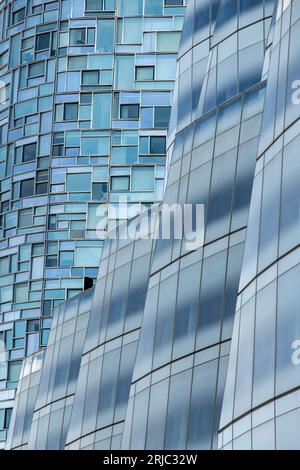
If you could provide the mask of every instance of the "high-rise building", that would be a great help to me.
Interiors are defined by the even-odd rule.
[[[84,278],[96,279],[106,229],[110,230],[129,215],[117,205],[120,199],[131,204],[133,211],[138,212],[140,202],[150,205],[163,199],[166,152],[166,137],[176,73],[176,61],[185,8],[185,0],[1,0],[0,5],[0,169],[1,184],[0,299],[0,448],[4,444],[23,358],[34,353],[47,344],[53,308],[81,292],[84,286]],[[100,229],[98,224],[109,219]]]
[[[300,66],[297,49],[300,37],[300,4],[298,0],[278,2],[274,24],[269,41],[269,53],[266,62],[268,72],[267,87],[251,203],[245,250],[234,324],[234,331],[222,412],[219,447],[225,449],[300,449],[300,353],[300,318],[299,314],[300,292],[298,287],[300,278],[299,253],[300,161],[299,155],[300,135],[300,109],[299,90]]]
[[[184,240],[158,238],[155,248],[139,344],[132,382],[122,443],[122,448],[173,449],[217,449],[217,436],[243,253],[264,99],[265,85],[261,80],[268,34],[275,3],[268,1],[246,2],[222,1],[189,1],[179,57],[178,93],[173,112],[176,135],[168,174],[164,203],[171,204],[175,202],[181,204],[205,204],[205,230],[203,247],[187,251]],[[199,76],[194,70],[205,70]]]
[[[300,5],[298,0],[188,0],[178,57],[178,70],[168,137],[169,156],[164,203],[168,205],[204,204],[204,240],[200,247],[192,248],[188,246],[189,232],[179,239],[173,229],[169,238],[164,238],[160,229],[156,230],[157,240],[120,237],[105,240],[96,287],[58,307],[44,360],[33,354],[23,365],[7,448],[132,449],[300,449],[300,383],[300,322],[297,310],[300,299],[298,287],[300,234],[299,230],[300,168],[298,152],[300,137],[300,63],[297,56],[297,45],[300,39]],[[79,311],[71,306],[85,296],[90,296],[91,304],[84,310],[86,323],[78,325],[88,333],[76,352],[76,367],[72,367]],[[131,221],[138,233],[143,220],[154,214],[157,223],[161,221],[163,209],[158,207]],[[28,391],[31,387],[35,398],[28,402]]]

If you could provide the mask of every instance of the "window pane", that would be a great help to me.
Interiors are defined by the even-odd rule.
[[[83,28],[80,28],[76,29],[70,29],[70,45],[81,45],[85,44],[85,38],[86,30]]]
[[[24,209],[19,212],[19,226],[22,227],[29,226],[33,224],[32,210],[30,209]]]
[[[154,188],[154,168],[152,167],[134,167],[132,170],[132,189],[135,190],[153,190]]]
[[[43,75],[44,74],[45,62],[43,61],[41,62],[39,62],[29,65],[29,72],[28,74],[29,78],[30,78]]]
[[[163,11],[162,12],[163,6],[163,0],[145,0],[145,14],[153,14],[162,15]]]
[[[114,46],[114,20],[108,19],[103,19],[99,20],[98,19],[97,28],[97,41],[96,48],[98,52],[113,52]]]
[[[11,381],[17,381],[19,378],[22,362],[23,361],[14,361],[16,362],[12,362],[9,364],[8,373],[8,380]]]
[[[64,106],[64,120],[75,121],[77,120],[78,114],[78,104],[76,103],[66,103]]]
[[[5,274],[9,272],[9,265],[10,265],[9,261],[9,257],[5,257],[0,259],[0,274]]]
[[[128,44],[137,44],[142,42],[142,25],[141,18],[125,18],[123,21],[123,43]]]
[[[150,153],[153,154],[160,154],[165,153],[166,149],[166,138],[163,136],[152,136],[150,139]]]
[[[90,138],[82,138],[82,155],[108,155],[109,151],[109,138],[105,137],[100,138],[94,137]]]
[[[50,44],[50,33],[48,32],[49,33],[39,34],[36,37],[36,49],[37,51],[41,50],[48,49]]]
[[[98,128],[102,129],[109,128],[111,124],[111,93],[98,93],[93,95],[93,105],[92,128]]]
[[[136,80],[154,80],[154,66],[149,66],[145,67],[139,66],[141,67],[136,67]]]
[[[124,190],[129,190],[129,186],[130,182],[129,176],[124,176],[120,177],[112,177],[111,180],[111,190],[121,191]]]
[[[187,432],[188,428],[189,404],[192,371],[190,369],[172,377],[170,383],[169,398],[165,445],[165,449],[182,449],[186,447]]]
[[[73,266],[74,258],[73,260],[74,256],[72,251],[68,252],[60,252],[60,266]]]
[[[13,13],[12,18],[12,23],[15,24],[19,22],[24,20],[25,16],[25,8],[23,8]]]
[[[115,88],[120,90],[121,89],[133,89],[134,71],[134,55],[129,55],[127,56],[117,56],[116,61]]]
[[[27,293],[28,291],[28,287],[27,283],[23,283],[21,284],[16,284],[15,287],[15,301],[18,302],[22,302],[27,301],[27,297],[28,297]]]
[[[89,173],[84,173],[80,174],[71,174],[67,175],[67,191],[76,192],[80,192],[84,191],[85,192],[89,192],[91,188],[91,174]]]
[[[140,15],[142,14],[143,4],[143,0],[129,0],[131,1],[125,0],[119,0],[118,9],[120,13],[120,16],[127,16]]]
[[[82,83],[85,84],[93,84],[91,85],[99,84],[99,71],[84,71],[82,75]]]
[[[135,119],[139,118],[139,105],[137,104],[131,104],[129,105],[121,105],[121,119]]]
[[[25,322],[23,321],[19,321],[15,323],[14,328],[14,337],[19,338],[19,337],[23,337],[25,333]]]
[[[157,51],[160,52],[177,52],[179,47],[180,40],[180,36],[181,36],[180,32],[158,32],[157,35]]]
[[[166,6],[182,6],[183,4],[183,0],[165,0],[164,2]]]
[[[170,114],[171,108],[169,107],[157,107],[155,108],[154,125],[156,127],[167,128],[169,124]]]
[[[39,320],[31,320],[27,322],[27,332],[38,332],[40,324],[39,325]]]
[[[32,179],[27,179],[29,180],[25,180],[21,181],[21,185],[20,194],[21,197],[25,197],[32,196],[34,193],[34,180]]]
[[[23,146],[23,162],[34,161],[36,158],[37,143],[32,143]]]

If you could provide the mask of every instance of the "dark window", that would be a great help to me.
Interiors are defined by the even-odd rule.
[[[57,255],[49,255],[51,256],[47,256],[46,261],[46,267],[57,267]]]
[[[45,4],[45,10],[48,11],[55,10],[59,8],[58,2],[56,1],[54,2],[50,2],[52,3]]]
[[[43,182],[48,181],[48,170],[40,170],[39,172],[38,170],[37,177],[37,181],[39,182]]]
[[[169,124],[170,115],[171,109],[171,107],[155,107],[154,120],[154,126],[156,127],[163,128],[167,128]]]
[[[56,216],[54,215],[50,215],[48,221],[48,230],[56,230]]]
[[[39,330],[40,325],[39,320],[29,320],[27,323],[27,332],[38,332]]]
[[[84,45],[85,43],[86,33],[86,29],[84,28],[80,28],[76,29],[70,29],[70,45]]]
[[[46,182],[42,182],[44,183],[38,183],[36,186],[36,194],[46,194],[48,190],[48,183]]]
[[[48,315],[46,316],[51,316],[52,310],[52,301],[50,300],[45,300],[43,303],[43,314],[44,316]]]
[[[32,143],[23,146],[23,162],[25,162],[34,161],[36,158],[37,145],[36,143]]]
[[[11,408],[7,408],[5,411],[5,416],[4,427],[5,429],[9,429],[12,413],[13,409]]]
[[[37,51],[42,50],[49,49],[50,41],[50,33],[48,32],[49,33],[38,34],[36,37],[36,49]]]
[[[89,11],[100,11],[104,9],[103,6],[103,0],[86,0],[86,10]]]
[[[20,196],[21,197],[25,197],[32,196],[34,193],[34,179],[27,179],[29,180],[25,180],[21,181]]]
[[[151,136],[150,139],[150,153],[153,154],[161,154],[165,153],[166,149],[166,138],[163,136]]]
[[[76,103],[66,103],[64,106],[64,120],[71,121],[76,121],[78,116],[78,104]]]
[[[82,76],[82,83],[86,85],[94,85],[99,84],[99,71],[95,71],[91,70],[93,71],[83,71]]]
[[[9,211],[10,205],[9,201],[4,201],[1,205],[1,212],[5,212]]]
[[[25,7],[15,12],[13,12],[12,19],[12,23],[13,25],[22,21],[25,19]]]
[[[83,93],[85,94],[81,94],[81,104],[92,104],[92,94],[88,93]]]
[[[40,61],[42,62],[36,62],[32,64],[29,65],[28,76],[30,78],[41,76],[44,74],[45,70],[45,61]]]
[[[165,6],[182,6],[183,4],[183,0],[165,0]]]
[[[121,106],[121,119],[138,119],[139,117],[139,105],[137,104],[126,104],[122,105]]]
[[[154,80],[154,66],[137,66],[136,69],[136,80]]]
[[[62,145],[56,145],[54,146],[53,147],[53,156],[62,156],[64,153],[64,146]]]

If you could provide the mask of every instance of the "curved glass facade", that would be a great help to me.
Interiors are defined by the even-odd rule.
[[[82,359],[66,446],[67,449],[118,449],[120,445],[123,429],[136,353],[148,284],[154,239],[126,239],[125,234],[129,230],[136,232],[148,218],[151,213],[147,213],[120,227],[117,240],[108,238],[105,242],[100,267]]]
[[[0,260],[0,399],[0,448],[5,439],[23,357],[29,356],[47,343],[51,322],[51,308],[83,291],[83,277],[96,278],[106,229],[110,230],[128,214],[117,215],[114,210],[120,199],[134,205],[143,202],[149,205],[162,199],[163,194],[166,151],[166,137],[176,73],[176,60],[184,14],[185,0],[1,0],[0,5],[0,166],[1,187]],[[107,217],[107,225],[96,233],[97,225]]]
[[[205,231],[203,245],[188,249],[189,232],[182,238],[176,237],[176,224],[168,239],[157,228],[163,217],[162,205],[145,212],[117,228],[104,242],[97,282],[95,288],[69,300],[56,311],[42,369],[34,368],[35,354],[24,362],[6,448],[124,449],[299,449],[300,415],[300,322],[297,309],[300,299],[297,283],[300,275],[299,234],[300,168],[298,152],[300,141],[300,68],[297,51],[300,35],[300,8],[298,0],[189,0],[178,55],[177,78],[167,146],[170,155],[164,200],[167,207],[204,204]],[[11,341],[21,340],[23,335],[35,334],[36,324],[26,317],[15,322]],[[9,390],[2,394],[6,410],[0,414],[3,440],[9,423],[11,398]],[[155,18],[156,36],[144,36],[143,47],[160,47],[168,37],[159,38],[159,13]],[[123,19],[140,17],[135,7],[143,2],[133,2],[119,19],[122,38],[126,29]],[[171,4],[171,0],[164,2],[174,25],[182,13],[182,8]],[[150,77],[150,62],[143,70],[136,64],[136,77]],[[130,179],[144,184],[150,175],[146,176],[131,174]],[[85,321],[79,321],[74,307],[77,303]],[[142,13],[145,28],[148,4],[145,0]],[[137,108],[121,108],[128,117]],[[81,310],[81,300],[89,297],[88,305]],[[114,56],[127,56],[115,46]],[[141,101],[140,108],[151,106],[148,101]],[[10,322],[3,322],[4,330],[10,330]],[[163,3],[151,1],[152,9]],[[17,366],[8,377],[17,376]],[[120,109],[124,104],[119,91]],[[143,224],[150,219],[154,225]],[[126,4],[119,1],[118,9]],[[6,332],[0,338],[6,341]]]
[[[20,377],[9,430],[6,443],[6,448],[14,450],[20,450],[27,449],[29,437],[38,390],[44,358],[44,350],[34,353],[23,361]]]
[[[64,447],[74,400],[75,391],[89,318],[94,291],[92,288],[66,302],[62,303],[54,313],[53,322],[45,355],[34,411],[28,444],[28,450],[56,450]]]
[[[211,24],[204,23],[204,49],[212,32],[206,68],[196,113],[186,113],[186,127],[176,135],[168,176],[164,203],[184,203],[205,204],[205,238],[203,247],[193,252],[187,252],[182,241],[158,239],[155,249],[140,338],[121,448],[174,449],[208,449],[217,447],[217,434],[240,274],[264,98],[265,87],[261,80],[264,53],[275,2],[247,2],[225,1],[215,10],[216,18],[208,14],[207,19]],[[195,22],[200,21],[204,3],[195,1]],[[185,34],[198,35],[199,31],[187,27]],[[180,89],[187,96],[180,84],[176,103],[180,103]],[[192,38],[182,40],[191,45],[197,42]],[[179,128],[185,125],[179,120]],[[183,74],[178,78],[184,82]],[[218,6],[213,1],[210,6]]]
[[[300,327],[298,311],[299,297],[298,283],[300,274],[299,267],[299,188],[300,168],[299,164],[300,114],[297,88],[300,70],[297,52],[300,35],[300,7],[297,1],[279,2],[277,8],[273,40],[271,47],[268,79],[264,112],[253,190],[245,250],[228,372],[222,412],[219,447],[225,449],[299,449],[300,413],[299,391],[300,383],[298,355]]]

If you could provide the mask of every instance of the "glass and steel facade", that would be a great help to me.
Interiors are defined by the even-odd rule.
[[[265,88],[261,80],[267,36],[275,2],[243,3],[244,9],[238,8],[239,2],[220,2],[217,9],[216,2],[189,2],[186,13],[196,20],[200,11],[203,19],[203,4],[207,9],[206,19],[215,22],[212,38],[204,38],[204,51],[209,44],[206,69],[196,111],[192,113],[192,106],[186,109],[185,128],[181,130],[185,110],[181,107],[176,114],[178,130],[171,159],[164,203],[205,203],[205,245],[196,251],[186,251],[185,244],[174,240],[158,240],[155,249],[139,344],[132,382],[122,443],[122,448],[173,449],[217,449],[217,435],[243,252],[264,98]],[[188,28],[191,39],[183,41],[193,48],[179,55],[179,67],[201,49],[202,42],[197,43],[197,29]],[[181,102],[180,91],[194,93],[195,87],[186,88],[184,72],[179,77],[177,106]],[[204,28],[208,35],[213,31],[211,25]]]
[[[299,154],[300,130],[299,85],[300,69],[297,51],[300,35],[300,8],[299,1],[278,2],[273,31],[270,38],[269,57],[266,62],[268,73],[266,97],[255,175],[244,258],[237,303],[231,352],[222,412],[219,447],[223,449],[300,449],[299,352],[300,321],[299,316],[299,243],[300,239],[299,224],[299,181],[300,175]]]
[[[41,374],[28,442],[28,449],[58,449],[63,448],[69,426],[78,374],[84,345],[94,291],[94,287],[59,305],[54,313],[52,325]]]
[[[146,297],[152,258],[154,238],[126,240],[125,232],[129,229],[133,232],[140,229],[152,214],[147,212],[128,223],[121,226],[119,230],[119,238],[109,239],[105,241],[90,319],[84,348],[66,445],[66,449],[119,449],[121,444],[130,388]],[[144,234],[148,236],[146,227]]]
[[[44,357],[45,350],[41,350],[24,359],[21,371],[10,425],[10,431],[7,438],[6,444],[8,448],[16,450],[22,450],[27,448],[32,421],[40,380]]]
[[[67,378],[64,389],[56,372],[60,370],[59,361],[53,353],[53,364],[47,363],[48,346],[40,375],[47,374],[52,378],[49,401],[40,405],[30,403],[25,427],[22,395],[39,380],[22,372],[9,436],[21,435],[14,445],[11,436],[6,448],[30,446],[31,435],[44,435],[47,445],[34,442],[32,448],[103,449],[299,449],[300,416],[299,373],[300,356],[299,289],[299,220],[300,67],[296,49],[300,39],[300,8],[298,0],[188,0],[178,57],[178,69],[168,136],[168,168],[163,201],[167,204],[205,204],[205,229],[203,246],[193,250],[187,248],[186,239],[176,239],[174,230],[168,240],[157,230],[157,239],[127,239],[121,235],[132,224],[138,232],[143,220],[155,213],[157,223],[161,218],[160,208],[145,213],[117,231],[119,237],[105,239],[95,291],[91,291],[90,315],[81,357],[72,382],[72,404],[69,408],[69,425],[62,426],[66,405],[53,405],[53,393],[64,403],[68,403]],[[51,442],[49,421],[62,408],[59,422],[65,438]],[[71,298],[61,309],[73,304]],[[41,386],[35,392],[39,397]],[[18,422],[21,431],[15,431]]]
[[[4,444],[23,359],[47,344],[51,324],[52,308],[83,291],[84,277],[96,278],[104,239],[107,231],[127,217],[127,212],[114,210],[120,199],[138,207],[141,202],[149,205],[162,200],[165,174],[166,138],[176,74],[176,61],[185,8],[185,0],[1,0],[0,5],[0,174],[1,180],[0,305],[0,448]],[[96,232],[96,227],[107,217],[109,222]]]

